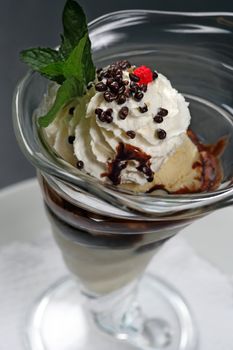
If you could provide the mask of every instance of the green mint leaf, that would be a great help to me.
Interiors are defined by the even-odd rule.
[[[85,35],[86,33],[88,35],[88,29],[86,17],[84,12],[78,3],[72,0],[67,0],[63,13],[63,21],[64,35],[62,35],[62,43],[60,48],[60,52],[63,57],[67,58]],[[93,63],[91,51],[91,41],[88,37],[83,56],[83,66],[85,74],[85,83],[87,84],[95,79],[95,67]]]
[[[56,98],[54,104],[50,110],[47,114],[39,118],[38,122],[41,127],[46,127],[51,123],[52,123],[60,109],[73,98],[83,95],[83,91],[80,87],[81,85],[79,81],[74,77],[70,77],[61,85],[57,92]]]
[[[88,31],[86,17],[84,12],[80,5],[75,1],[71,0],[67,0],[63,12],[62,22],[63,21],[64,34],[62,38],[62,44],[60,50],[61,54],[66,58],[68,57],[71,52],[74,48]]]
[[[40,71],[40,69],[48,65],[59,61],[60,60],[60,56],[58,51],[48,48],[32,48],[20,52],[20,59],[25,63],[29,65],[32,69],[36,71]]]
[[[67,78],[71,76],[73,76],[81,82],[82,82],[82,85],[85,85],[85,72],[83,63],[84,57],[84,53],[86,45],[87,39],[87,34],[85,34],[83,38],[80,40],[78,44],[74,49],[66,61],[64,65],[64,69],[63,69],[65,77]]]
[[[85,80],[86,86],[89,82],[94,81],[96,72],[96,68],[95,67],[92,59],[91,46],[91,42],[88,36],[86,43],[83,56],[83,64],[85,75]]]
[[[44,75],[51,80],[53,80],[61,84],[65,81],[65,79],[63,71],[64,63],[60,61],[61,62],[51,63],[49,64],[44,67],[40,68],[40,73]]]
[[[59,52],[63,60],[66,60],[69,56],[73,49],[73,46],[68,39],[65,38],[64,35],[61,35],[61,44],[59,50]]]
[[[61,59],[58,51],[48,48],[34,48],[32,49],[25,50],[20,53],[20,57],[23,62],[28,64],[32,69],[39,72],[48,78],[48,79],[53,80],[61,84],[64,80],[62,68]]]

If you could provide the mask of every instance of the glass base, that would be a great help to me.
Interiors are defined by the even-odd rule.
[[[145,350],[192,350],[196,349],[197,343],[197,337],[194,324],[189,309],[181,296],[168,285],[156,277],[146,274],[142,279],[139,287],[138,300],[144,320],[142,331],[139,335],[133,338],[120,339],[118,335],[111,336],[100,330],[85,307],[86,300],[79,290],[78,283],[70,278],[66,278],[60,281],[49,289],[42,297],[36,305],[30,317],[26,335],[27,345],[32,350],[104,350],[133,349],[137,348]]]

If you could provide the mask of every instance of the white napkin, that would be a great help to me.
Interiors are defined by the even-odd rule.
[[[198,327],[200,341],[198,350],[233,350],[233,285],[230,276],[227,276],[218,269],[196,254],[190,245],[182,238],[178,235],[167,243],[154,259],[148,270],[164,278],[178,290],[185,298],[190,305]]]
[[[199,350],[233,350],[233,289],[229,278],[212,265],[196,255],[192,248],[181,237],[177,236],[169,241],[151,263],[149,270],[167,280],[186,298],[191,307],[199,329]],[[54,282],[67,273],[59,252],[49,232],[43,232],[30,242],[24,243],[16,242],[0,248],[0,350],[16,350],[21,349],[26,315],[34,301]]]

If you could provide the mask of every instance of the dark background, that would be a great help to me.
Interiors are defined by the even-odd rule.
[[[12,127],[12,117],[11,108],[13,91],[17,81],[23,76],[26,71],[26,67],[18,61],[18,53],[21,49],[38,46],[49,46],[53,47],[57,45],[59,41],[59,34],[61,31],[61,15],[65,0],[0,0],[0,82],[1,86],[0,103],[1,108],[0,123],[0,188],[33,176],[35,175],[35,171],[21,153],[16,143]],[[106,0],[80,0],[89,20],[108,12],[124,9],[137,8],[177,11],[228,11],[233,12],[233,0],[193,0],[189,1],[161,0],[133,0],[120,0],[116,1]]]

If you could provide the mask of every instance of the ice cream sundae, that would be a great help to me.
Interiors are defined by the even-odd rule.
[[[221,182],[222,174],[219,157],[224,147],[224,142],[216,139],[216,144],[206,145],[200,142],[197,136],[190,129],[191,116],[188,103],[184,97],[156,67],[149,67],[142,63],[137,66],[126,57],[103,67],[94,67],[85,14],[76,1],[68,0],[63,13],[64,32],[61,45],[58,50],[37,48],[26,50],[21,53],[21,58],[34,69],[51,80],[43,99],[35,112],[36,126],[54,157],[72,167],[72,173],[80,177],[80,172],[87,174],[102,183],[112,185],[115,191],[124,189],[133,194],[148,194],[161,190],[166,191],[170,196],[174,194],[205,192],[216,189]],[[42,174],[40,180],[46,206],[53,228],[54,235],[62,251],[68,267],[89,289],[98,293],[107,293],[124,285],[141,273],[157,249],[170,237],[179,231],[189,220],[177,221],[172,219],[166,220],[136,221],[122,220],[81,208],[72,200],[55,189]]]

